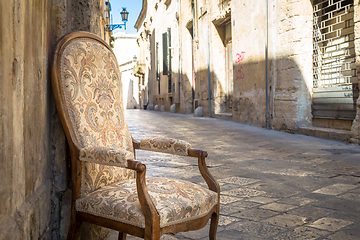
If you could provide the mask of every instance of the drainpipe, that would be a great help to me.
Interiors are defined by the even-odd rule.
[[[210,32],[209,28],[207,32],[207,36],[208,50],[208,57],[207,55],[208,59],[208,89],[209,105],[209,116],[211,119],[211,87],[210,83],[211,84],[210,67]]]
[[[178,74],[178,102],[180,105],[180,96],[181,78],[182,73],[181,62],[181,47],[182,43],[181,32],[181,4],[180,0],[178,0],[178,4],[179,4],[178,8],[179,20],[178,26],[179,30],[178,29],[179,39],[179,57]]]
[[[265,40],[265,68],[266,94],[266,128],[269,129],[270,129],[270,125],[269,108],[269,102],[268,83],[268,0],[265,0]]]
[[[192,102],[194,108],[195,89],[196,76],[195,71],[195,50],[196,46],[195,37],[195,11],[194,7],[195,3],[196,0],[193,0],[192,7],[193,22],[192,24],[193,30],[192,28],[193,45],[192,61],[193,66],[192,81]]]

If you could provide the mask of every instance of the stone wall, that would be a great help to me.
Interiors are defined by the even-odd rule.
[[[312,106],[311,97],[313,81],[312,69],[312,6],[310,1],[269,0],[269,63],[269,106],[270,128],[295,132],[299,127],[311,125],[311,104]]]
[[[358,78],[359,80],[360,78],[360,27],[360,11],[359,0],[354,0],[354,15],[355,35],[355,42],[356,62],[356,70]],[[360,98],[358,98],[356,104],[356,116],[352,124],[351,131],[351,142],[355,143],[356,144],[360,144]]]
[[[0,37],[0,95],[1,99],[0,112],[0,160],[2,165],[0,169],[0,179],[2,183],[0,187],[0,239],[64,239],[68,229],[70,196],[69,167],[65,137],[55,107],[51,85],[49,63],[54,45],[59,38],[66,33],[78,30],[83,30],[100,34],[100,16],[103,12],[100,8],[100,0],[55,0],[49,1],[27,0],[0,1],[0,18],[1,22]],[[82,236],[86,239],[90,232],[96,232],[96,236],[105,235],[105,230],[88,231]]]
[[[137,37],[136,34],[127,34],[124,32],[119,31],[114,34],[115,41],[113,50],[117,58],[122,78],[123,100],[124,105],[124,109],[129,108],[133,109],[136,108],[140,108],[139,93],[139,79],[134,76],[134,70],[136,65],[136,61],[133,57],[137,58],[137,54],[138,46],[136,41]],[[126,46],[126,48],[123,47]]]
[[[312,61],[312,6],[311,1],[268,0],[268,14],[266,11],[265,1],[259,0],[252,1],[238,0],[215,2],[198,0],[193,2],[196,12],[193,20],[190,1],[181,1],[181,29],[182,43],[180,51],[183,61],[181,62],[182,78],[187,78],[190,86],[194,86],[194,105],[202,106],[204,110],[204,116],[209,116],[209,104],[210,102],[212,116],[221,117],[224,112],[231,120],[264,127],[268,126],[274,129],[284,130],[294,132],[301,126],[311,124]],[[225,47],[230,38],[232,43],[232,59],[233,63],[232,72],[228,73],[226,66],[226,59]],[[191,94],[186,95],[187,89],[181,87],[180,94],[183,98],[180,104],[180,109],[185,108],[184,103],[192,100]],[[195,85],[192,84],[192,77],[191,54],[193,50],[195,55]],[[227,74],[232,74],[233,89],[229,90],[225,79]],[[266,14],[268,15],[268,56],[266,60]],[[191,44],[192,39],[189,30],[194,24],[194,50]],[[231,38],[227,37],[225,28],[230,26],[231,30]],[[230,92],[233,101],[226,100],[226,92]],[[268,77],[266,80],[266,62],[268,66]],[[208,66],[208,55],[210,55],[210,70]],[[266,98],[266,87],[268,83],[268,98]],[[210,71],[210,87],[208,82]],[[209,101],[209,92],[210,91],[211,101]],[[182,80],[182,84],[187,82]]]
[[[240,122],[261,126],[265,126],[266,101],[265,54],[265,1],[258,0],[249,2],[245,1],[235,1],[232,3],[231,16],[232,28],[233,50],[234,77],[233,78],[234,83],[233,106],[233,119]],[[243,9],[241,14],[235,14],[239,9]],[[251,11],[247,11],[244,9],[251,9]]]
[[[231,0],[215,1],[195,0],[193,1],[180,1],[180,46],[179,50],[174,49],[175,53],[179,52],[180,58],[180,70],[181,86],[175,89],[176,112],[183,113],[191,113],[198,106],[202,106],[206,116],[218,117],[239,122],[293,133],[298,132],[299,128],[308,126],[329,127],[350,130],[351,120],[336,120],[330,119],[328,123],[323,119],[312,119],[313,71],[313,1],[291,0],[255,0],[251,1],[243,0]],[[359,51],[360,47],[359,36],[359,0],[354,0],[355,45],[357,74],[360,75],[359,60]],[[360,100],[357,101],[357,114],[351,129],[351,142],[360,143]],[[157,34],[163,23],[172,21],[172,15],[163,15],[161,23],[154,21],[151,27],[153,35]],[[150,96],[157,95],[158,89],[154,71],[152,76],[149,80],[150,89]],[[227,69],[226,62],[226,47],[231,38],[231,51],[233,66]],[[154,7],[156,1],[150,1],[147,19],[156,19]],[[155,70],[155,57],[151,57],[151,68]],[[161,84],[162,89],[166,89],[166,75]],[[229,84],[230,74],[232,78],[232,90]],[[210,55],[210,70],[208,66],[208,55]],[[226,36],[229,32],[229,25],[231,30],[231,37]],[[193,18],[192,5],[195,11]],[[158,37],[152,36],[156,42]],[[210,72],[210,87],[208,81]],[[231,96],[229,102],[227,94]],[[151,51],[155,52],[153,45]],[[166,94],[161,98],[166,99]],[[159,2],[159,10],[162,3]],[[193,53],[195,61],[193,65]],[[266,3],[268,9],[266,13]]]
[[[289,131],[295,131],[301,126],[311,124],[312,61],[312,6],[310,1],[268,0],[268,13],[264,1],[247,1],[243,0],[215,2],[198,1],[194,1],[194,6],[196,10],[195,19],[195,64],[196,80],[194,97],[204,109],[204,116],[209,115],[209,89],[210,91],[212,116],[221,117],[224,112],[231,120],[254,125],[266,127],[267,123],[266,115],[268,114],[268,124],[271,128]],[[226,58],[225,47],[230,38],[232,46],[232,59],[233,63],[232,72],[226,69]],[[266,14],[268,18],[268,55],[266,60]],[[226,74],[232,74],[233,88],[229,87],[226,81]],[[208,54],[210,54],[210,88],[208,81]],[[190,19],[189,10],[184,7],[180,10]],[[227,36],[226,27],[231,27],[231,37]],[[231,96],[231,102],[226,99],[226,92]],[[268,64],[268,77],[266,80],[266,64]],[[266,98],[266,85],[268,85],[268,98]],[[182,51],[183,56],[187,55]]]
[[[192,89],[192,57],[191,53],[192,49],[191,41],[192,38],[188,28],[186,28],[186,24],[191,18],[191,9],[189,1],[163,1],[151,0],[147,1],[143,0],[143,14],[140,14],[136,24],[138,31],[138,35],[139,55],[138,62],[145,65],[145,81],[146,87],[144,87],[149,93],[148,101],[150,106],[154,106],[158,105],[158,110],[170,111],[172,103],[176,105],[176,112],[183,113],[189,113],[193,112]],[[171,53],[171,88],[169,93],[169,80],[168,75],[163,73],[163,33],[168,32],[169,27],[171,30],[171,48],[169,52]],[[156,52],[156,46],[158,46],[159,74],[160,80],[157,79]],[[181,11],[181,15],[179,11],[180,6],[189,10]],[[144,100],[147,100],[145,96]]]

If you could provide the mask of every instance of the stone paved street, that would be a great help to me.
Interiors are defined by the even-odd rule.
[[[236,239],[360,239],[360,147],[339,142],[270,130],[222,120],[206,118],[195,118],[191,115],[186,115],[140,110],[126,110],[126,119],[133,137],[138,140],[152,136],[172,137],[190,142],[194,148],[208,151],[207,164],[211,172],[219,182],[221,187],[221,208],[217,239],[229,240]],[[139,151],[136,157],[147,165],[147,176],[164,176],[178,178],[204,184],[197,168],[197,159],[150,152]],[[208,239],[208,227],[202,230],[163,236],[161,240],[190,239]],[[107,239],[117,239],[114,231]],[[127,239],[139,239],[129,235]]]

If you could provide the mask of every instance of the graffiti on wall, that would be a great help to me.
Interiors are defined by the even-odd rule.
[[[243,50],[240,55],[238,52],[236,55],[236,59],[235,62],[237,63],[241,63],[239,62],[243,61],[245,54],[245,53]]]
[[[243,50],[240,54],[238,53],[237,52],[235,61],[238,65],[239,63],[239,69],[237,71],[236,76],[237,74],[236,78],[237,80],[240,79],[244,79],[244,75],[242,71],[242,66],[240,65],[244,58],[245,54],[245,53]]]

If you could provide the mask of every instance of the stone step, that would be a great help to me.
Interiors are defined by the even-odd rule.
[[[232,119],[232,113],[218,113],[220,114],[215,114],[215,118],[221,119],[224,120],[231,121]]]
[[[315,127],[311,126],[313,127],[300,127],[299,130],[299,134],[321,138],[336,140],[346,142],[350,142],[351,132],[347,130],[343,130],[331,128]]]

